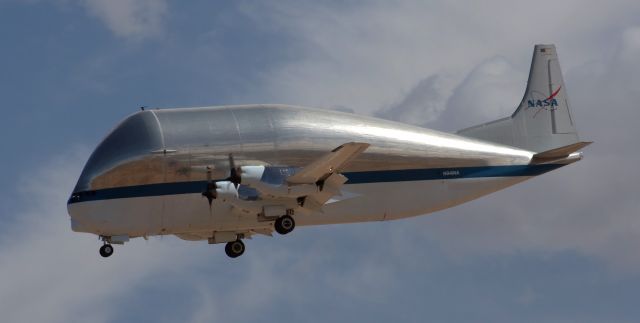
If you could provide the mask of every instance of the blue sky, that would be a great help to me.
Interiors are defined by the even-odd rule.
[[[640,315],[635,295],[640,287],[640,201],[638,197],[637,148],[640,90],[640,4],[635,1],[540,1],[533,3],[497,0],[483,2],[417,1],[325,1],[234,2],[141,0],[0,0],[0,93],[3,99],[0,133],[4,169],[0,189],[0,308],[4,321],[190,321],[343,321],[478,322],[635,322]],[[576,121],[583,139],[596,141],[579,163],[468,204],[428,216],[393,222],[304,228],[287,237],[251,239],[246,255],[231,262],[219,247],[167,237],[130,242],[109,259],[98,257],[96,237],[70,232],[65,202],[90,151],[119,120],[142,106],[169,107],[271,102],[347,110],[450,131],[510,114],[520,100],[525,85],[532,48],[535,43],[556,43]]]

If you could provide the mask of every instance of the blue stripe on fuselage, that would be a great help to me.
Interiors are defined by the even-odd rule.
[[[500,177],[531,176],[536,176],[558,168],[565,164],[545,164],[541,165],[486,166],[474,167],[444,168],[422,169],[390,170],[341,173],[348,178],[347,184],[359,184],[414,181],[471,178]],[[190,182],[177,182],[129,186],[80,192],[74,192],[68,202],[69,204],[87,201],[140,197],[201,193],[207,188],[207,181],[192,181]],[[253,189],[241,186],[239,192],[242,196],[243,189]],[[274,170],[286,168],[274,166]],[[268,182],[275,182],[274,178]]]
[[[453,179],[460,178],[502,177],[525,176],[536,176],[563,166],[562,164],[546,164],[544,165],[524,165],[502,166],[490,166],[472,167],[450,168],[418,169],[402,170],[375,171],[343,173],[349,180],[347,184],[412,181],[429,180]]]

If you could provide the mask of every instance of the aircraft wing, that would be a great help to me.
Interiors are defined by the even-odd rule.
[[[257,190],[261,197],[258,202],[235,199],[229,200],[237,209],[245,213],[264,212],[264,206],[279,206],[283,208],[280,212],[299,207],[308,211],[320,210],[325,203],[336,196],[342,196],[341,187],[348,179],[338,172],[348,163],[370,146],[368,143],[348,142],[336,148],[304,167],[285,179],[285,183],[278,185],[274,185],[263,182],[261,178],[265,170],[265,166],[242,166],[239,171],[241,176],[242,184]],[[234,185],[228,185],[226,186],[234,189]]]
[[[370,145],[366,143],[350,142],[342,145],[334,149],[317,160],[308,165],[293,175],[287,178],[287,182],[291,185],[304,184],[312,184],[324,180],[341,169],[345,164],[367,149]]]

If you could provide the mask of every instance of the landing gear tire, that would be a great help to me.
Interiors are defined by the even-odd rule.
[[[231,258],[236,258],[240,256],[244,253],[245,249],[245,247],[244,243],[240,240],[235,240],[237,241],[228,242],[225,247],[225,251],[227,255]]]
[[[100,246],[99,252],[102,257],[106,258],[112,255],[114,251],[112,245],[108,244],[104,244],[101,248]]]
[[[275,231],[282,235],[289,233],[294,230],[295,226],[295,222],[293,218],[289,215],[285,215],[280,217],[275,221],[274,225]]]

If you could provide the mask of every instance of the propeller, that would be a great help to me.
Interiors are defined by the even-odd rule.
[[[206,197],[208,201],[211,210],[213,200],[217,198],[216,188],[216,182],[220,180],[212,180],[212,167],[208,166],[206,167],[207,173],[207,184],[206,191],[202,192],[202,196]],[[233,183],[237,190],[241,182],[240,170],[238,166],[237,168],[232,154],[229,154],[229,158],[230,176],[223,180]]]

